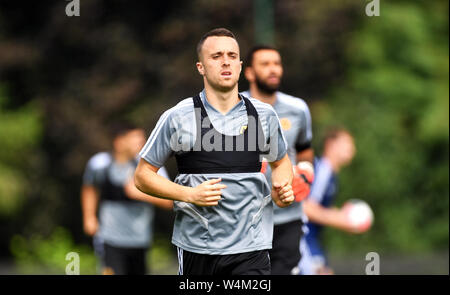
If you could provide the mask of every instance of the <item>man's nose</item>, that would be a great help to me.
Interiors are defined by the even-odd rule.
[[[230,58],[226,56],[225,55],[222,61],[222,65],[227,65],[225,66],[230,65]]]
[[[270,74],[278,74],[279,72],[279,68],[276,66],[270,66],[269,70]]]

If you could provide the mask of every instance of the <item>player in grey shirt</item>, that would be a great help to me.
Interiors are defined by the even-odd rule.
[[[277,115],[271,106],[239,95],[237,84],[242,67],[238,44],[233,34],[225,29],[215,29],[202,36],[197,48],[199,59],[197,70],[203,77],[205,89],[196,96],[184,99],[161,116],[145,146],[140,152],[141,158],[135,174],[135,185],[145,193],[173,200],[176,213],[172,241],[178,247],[180,274],[270,274],[270,263],[268,252],[272,245],[272,198],[279,207],[288,207],[294,200],[291,182],[293,176],[292,167],[286,152],[286,144]],[[155,173],[172,154],[176,157],[179,173],[174,182],[163,179]],[[260,169],[263,155],[271,161],[273,186],[270,187]]]
[[[293,188],[295,196],[295,202],[288,208],[284,209],[274,206],[274,226],[273,247],[270,252],[272,267],[272,274],[290,274],[292,269],[296,266],[300,258],[299,243],[302,233],[302,226],[307,217],[303,213],[301,201],[309,195],[310,187],[314,176],[312,163],[314,154],[311,145],[312,135],[311,118],[308,106],[303,100],[278,91],[283,72],[280,54],[275,48],[268,46],[256,46],[250,50],[246,62],[245,75],[250,85],[250,90],[241,93],[245,96],[257,98],[261,101],[272,105],[279,116],[284,135],[287,141],[289,158],[294,165],[294,171]],[[271,169],[264,163],[262,169],[266,176],[269,183],[271,178]]]
[[[82,203],[84,231],[90,236],[94,236],[94,244],[102,262],[102,274],[146,274],[145,254],[151,242],[154,212],[153,204],[166,208],[172,208],[172,202],[149,196],[142,193],[136,189],[132,180],[138,161],[136,155],[145,142],[144,131],[126,122],[115,123],[113,129],[114,136],[112,152],[100,152],[93,156],[87,163],[83,179],[81,198]],[[163,167],[158,173],[164,177],[168,177]]]

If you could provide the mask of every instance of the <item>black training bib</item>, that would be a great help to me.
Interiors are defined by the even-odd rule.
[[[258,114],[255,108],[248,98],[240,95],[245,103],[248,119],[248,125],[243,127],[241,134],[234,136],[225,135],[217,131],[212,125],[199,95],[193,97],[195,110],[201,110],[195,112],[196,126],[196,140],[194,146],[188,152],[177,154],[175,156],[178,168],[179,174],[240,173],[261,172],[261,166],[260,155],[265,154],[266,148],[260,149],[260,146],[265,147],[264,136]],[[209,142],[205,142],[206,136],[210,138]],[[208,145],[208,150],[205,149],[205,145]],[[214,141],[219,139],[219,143]]]

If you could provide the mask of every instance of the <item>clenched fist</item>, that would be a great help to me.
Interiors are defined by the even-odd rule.
[[[226,188],[227,186],[223,184],[218,183],[223,179],[219,178],[217,179],[213,179],[206,181],[192,189],[187,199],[187,202],[194,204],[198,206],[213,206],[218,205],[218,201],[221,200],[222,189]]]
[[[282,208],[286,207],[292,204],[294,200],[294,193],[292,189],[292,186],[287,181],[284,182],[280,184],[278,183],[273,183],[272,188],[272,198],[276,204],[278,206]]]

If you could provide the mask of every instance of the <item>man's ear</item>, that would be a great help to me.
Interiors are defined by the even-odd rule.
[[[253,69],[250,67],[246,67],[244,70],[244,74],[246,79],[250,82],[254,82],[255,80],[255,75]]]
[[[203,65],[200,61],[196,63],[196,66],[198,71],[200,75],[204,76],[204,69]]]

